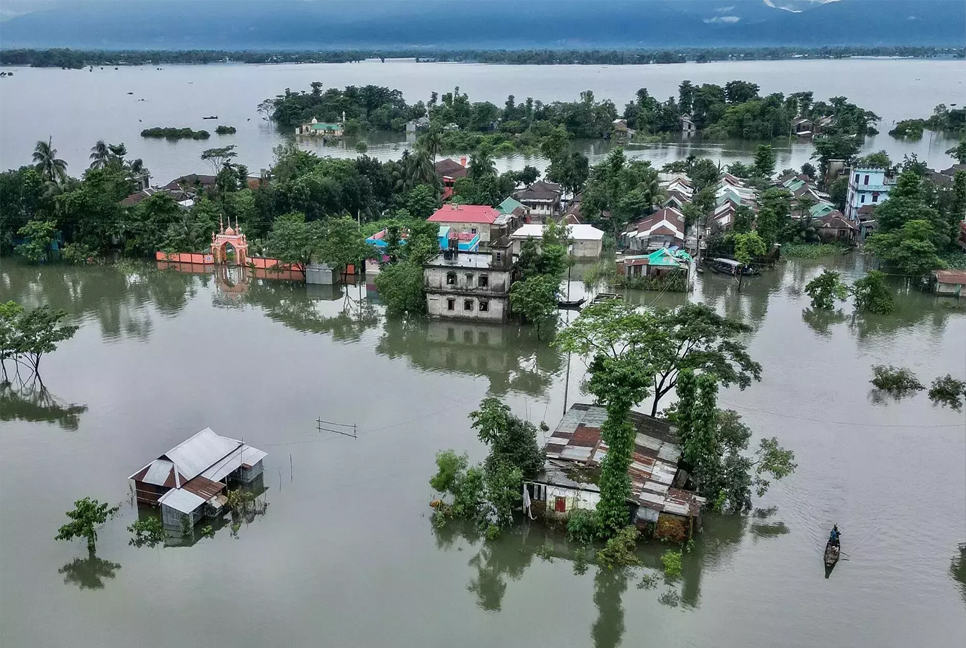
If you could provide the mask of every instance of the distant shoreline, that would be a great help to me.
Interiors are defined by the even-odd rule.
[[[966,58],[966,48],[912,47],[831,47],[807,49],[777,47],[773,48],[698,48],[659,50],[653,49],[542,50],[452,50],[430,51],[422,49],[350,50],[317,51],[219,50],[89,50],[57,49],[0,49],[0,66],[6,66],[78,69],[95,66],[125,66],[238,63],[243,64],[286,64],[351,63],[377,59],[422,62],[474,63],[516,65],[632,65],[784,60],[880,59],[886,60],[915,59],[960,60]]]

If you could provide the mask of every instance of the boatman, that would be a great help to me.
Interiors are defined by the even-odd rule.
[[[840,533],[837,527],[837,525],[833,525],[833,529],[830,533],[829,542],[834,546],[839,546],[840,542]]]

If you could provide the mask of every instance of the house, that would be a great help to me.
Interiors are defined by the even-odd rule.
[[[860,168],[853,169],[850,175],[846,204],[846,217],[852,221],[858,221],[858,211],[862,206],[879,204],[888,198],[888,193],[895,184],[895,178],[889,175],[886,169],[875,168]]]
[[[554,217],[559,213],[562,191],[560,185],[542,180],[533,183],[527,187],[514,193],[514,198],[530,209],[530,217],[535,222],[541,222],[545,219]]]
[[[479,235],[479,248],[487,248],[490,242],[507,235],[519,224],[519,220],[515,216],[501,213],[496,209],[487,205],[463,205],[445,204],[426,220],[430,222],[449,226],[453,232],[460,233],[466,232]]]
[[[513,277],[513,259],[509,237],[505,237],[493,243],[488,253],[461,252],[451,247],[424,265],[424,289],[426,293],[428,313],[430,317],[495,322],[506,322],[509,315],[509,292]]]
[[[667,207],[629,225],[621,236],[620,242],[623,247],[633,251],[645,251],[673,245],[683,245],[685,240],[685,222],[684,215],[675,208]]]
[[[602,243],[604,232],[590,225],[574,224],[576,225],[566,225],[567,231],[567,237],[570,243],[570,254],[576,259],[598,259],[602,252]],[[513,244],[513,253],[519,255],[522,242],[530,238],[540,241],[546,226],[541,224],[526,224],[521,227],[511,234],[510,238]]]
[[[190,209],[194,204],[194,192],[178,189],[154,188],[148,187],[129,195],[120,201],[121,206],[128,207],[133,207],[148,198],[157,193],[165,193],[175,201],[178,205],[184,209]]]
[[[642,527],[653,523],[656,536],[681,541],[691,538],[700,526],[700,515],[705,499],[682,487],[688,482],[688,473],[678,466],[681,450],[677,442],[675,431],[668,422],[632,411],[628,417],[636,432],[631,464],[628,471],[631,487],[628,503],[628,522]],[[607,418],[605,407],[578,403],[571,406],[550,437],[544,449],[547,457],[543,471],[524,483],[534,512],[548,519],[564,520],[575,510],[594,510],[600,499],[599,477],[601,464],[609,449],[601,437],[601,426]]]
[[[939,295],[962,297],[966,291],[966,270],[936,270],[932,272],[934,288],[934,292]]]
[[[858,228],[855,224],[847,220],[840,211],[835,210],[814,221],[820,237],[824,242],[850,242],[854,241]]]
[[[812,219],[818,219],[823,218],[837,211],[832,203],[824,202],[813,205],[809,210],[809,217]]]
[[[193,527],[205,516],[219,515],[227,501],[224,492],[230,483],[250,484],[263,473],[263,458],[268,454],[237,440],[219,435],[206,428],[160,456],[129,477],[133,482],[136,499],[140,503],[161,507],[162,521],[166,527],[181,528],[186,515]]]
[[[691,203],[691,197],[675,190],[667,190],[667,198],[662,202],[662,207],[672,207],[680,212],[685,205]]]
[[[691,115],[684,115],[680,118],[682,134],[686,137],[689,137],[693,135],[698,131]]]
[[[342,137],[343,133],[343,127],[341,123],[335,122],[319,122],[314,116],[311,122],[305,123],[297,127],[296,132],[297,135],[334,137]]]
[[[627,121],[624,119],[616,119],[612,121],[613,135],[615,139],[626,140],[633,137],[635,131],[628,127]]]
[[[440,178],[443,184],[443,200],[446,201],[452,196],[456,180],[467,176],[468,171],[466,158],[464,155],[459,163],[449,158],[444,159],[434,163],[436,173]]]
[[[511,215],[517,218],[520,222],[525,223],[529,222],[530,216],[530,209],[512,197],[508,197],[495,208],[501,213],[507,215]]]
[[[428,117],[424,116],[417,119],[411,120],[406,123],[406,134],[413,133],[419,131],[424,131],[428,129],[430,124],[430,121]]]
[[[686,280],[690,269],[691,257],[686,251],[677,247],[671,248],[661,248],[646,255],[618,255],[616,262],[618,274],[628,279],[643,278],[661,278],[676,272],[684,272]]]
[[[809,138],[813,136],[815,127],[812,120],[805,118],[799,118],[794,120],[792,126],[794,134],[801,138]]]
[[[217,177],[213,175],[199,174],[190,174],[174,179],[161,189],[171,191],[190,191],[199,189],[210,190],[215,189]]]

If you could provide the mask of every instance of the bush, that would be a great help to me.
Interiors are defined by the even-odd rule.
[[[141,136],[147,138],[185,139],[204,140],[208,139],[210,135],[209,131],[203,130],[194,131],[192,128],[174,128],[168,127],[166,128],[158,127],[141,130]]]
[[[854,304],[857,311],[877,314],[889,314],[894,310],[895,306],[893,294],[886,284],[884,272],[876,271],[870,271],[865,277],[856,281],[850,289],[854,297]]]
[[[661,559],[665,574],[666,580],[671,581],[680,578],[682,571],[682,551],[668,550],[662,554]]]
[[[586,544],[602,537],[601,528],[599,521],[594,511],[582,509],[575,509],[570,515],[567,524],[568,537],[572,541]]]
[[[871,382],[876,388],[898,396],[914,391],[920,391],[924,389],[924,385],[916,378],[912,371],[906,368],[899,368],[891,366],[877,365],[871,367],[874,375]]]
[[[928,393],[929,397],[934,403],[948,406],[958,411],[962,406],[962,400],[966,395],[966,381],[957,380],[948,374],[946,376],[937,378],[933,382]]]
[[[686,292],[687,288],[687,284],[686,273],[682,271],[669,273],[661,277],[650,277],[628,278],[618,274],[614,283],[620,287],[642,290],[677,292]]]
[[[609,568],[640,565],[640,561],[635,553],[638,530],[633,526],[627,526],[619,531],[607,541],[606,546],[597,553],[597,559],[600,564]]]
[[[846,247],[842,245],[833,243],[813,244],[801,244],[791,243],[789,244],[783,244],[781,248],[781,256],[787,258],[793,258],[814,259],[841,253]]]
[[[231,126],[218,125],[215,129],[215,133],[219,135],[228,135],[236,133],[236,128]]]

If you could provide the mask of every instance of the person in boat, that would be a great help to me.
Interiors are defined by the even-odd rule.
[[[840,533],[837,527],[837,525],[833,525],[833,528],[830,533],[829,539],[829,543],[833,546],[839,547],[840,543]]]

